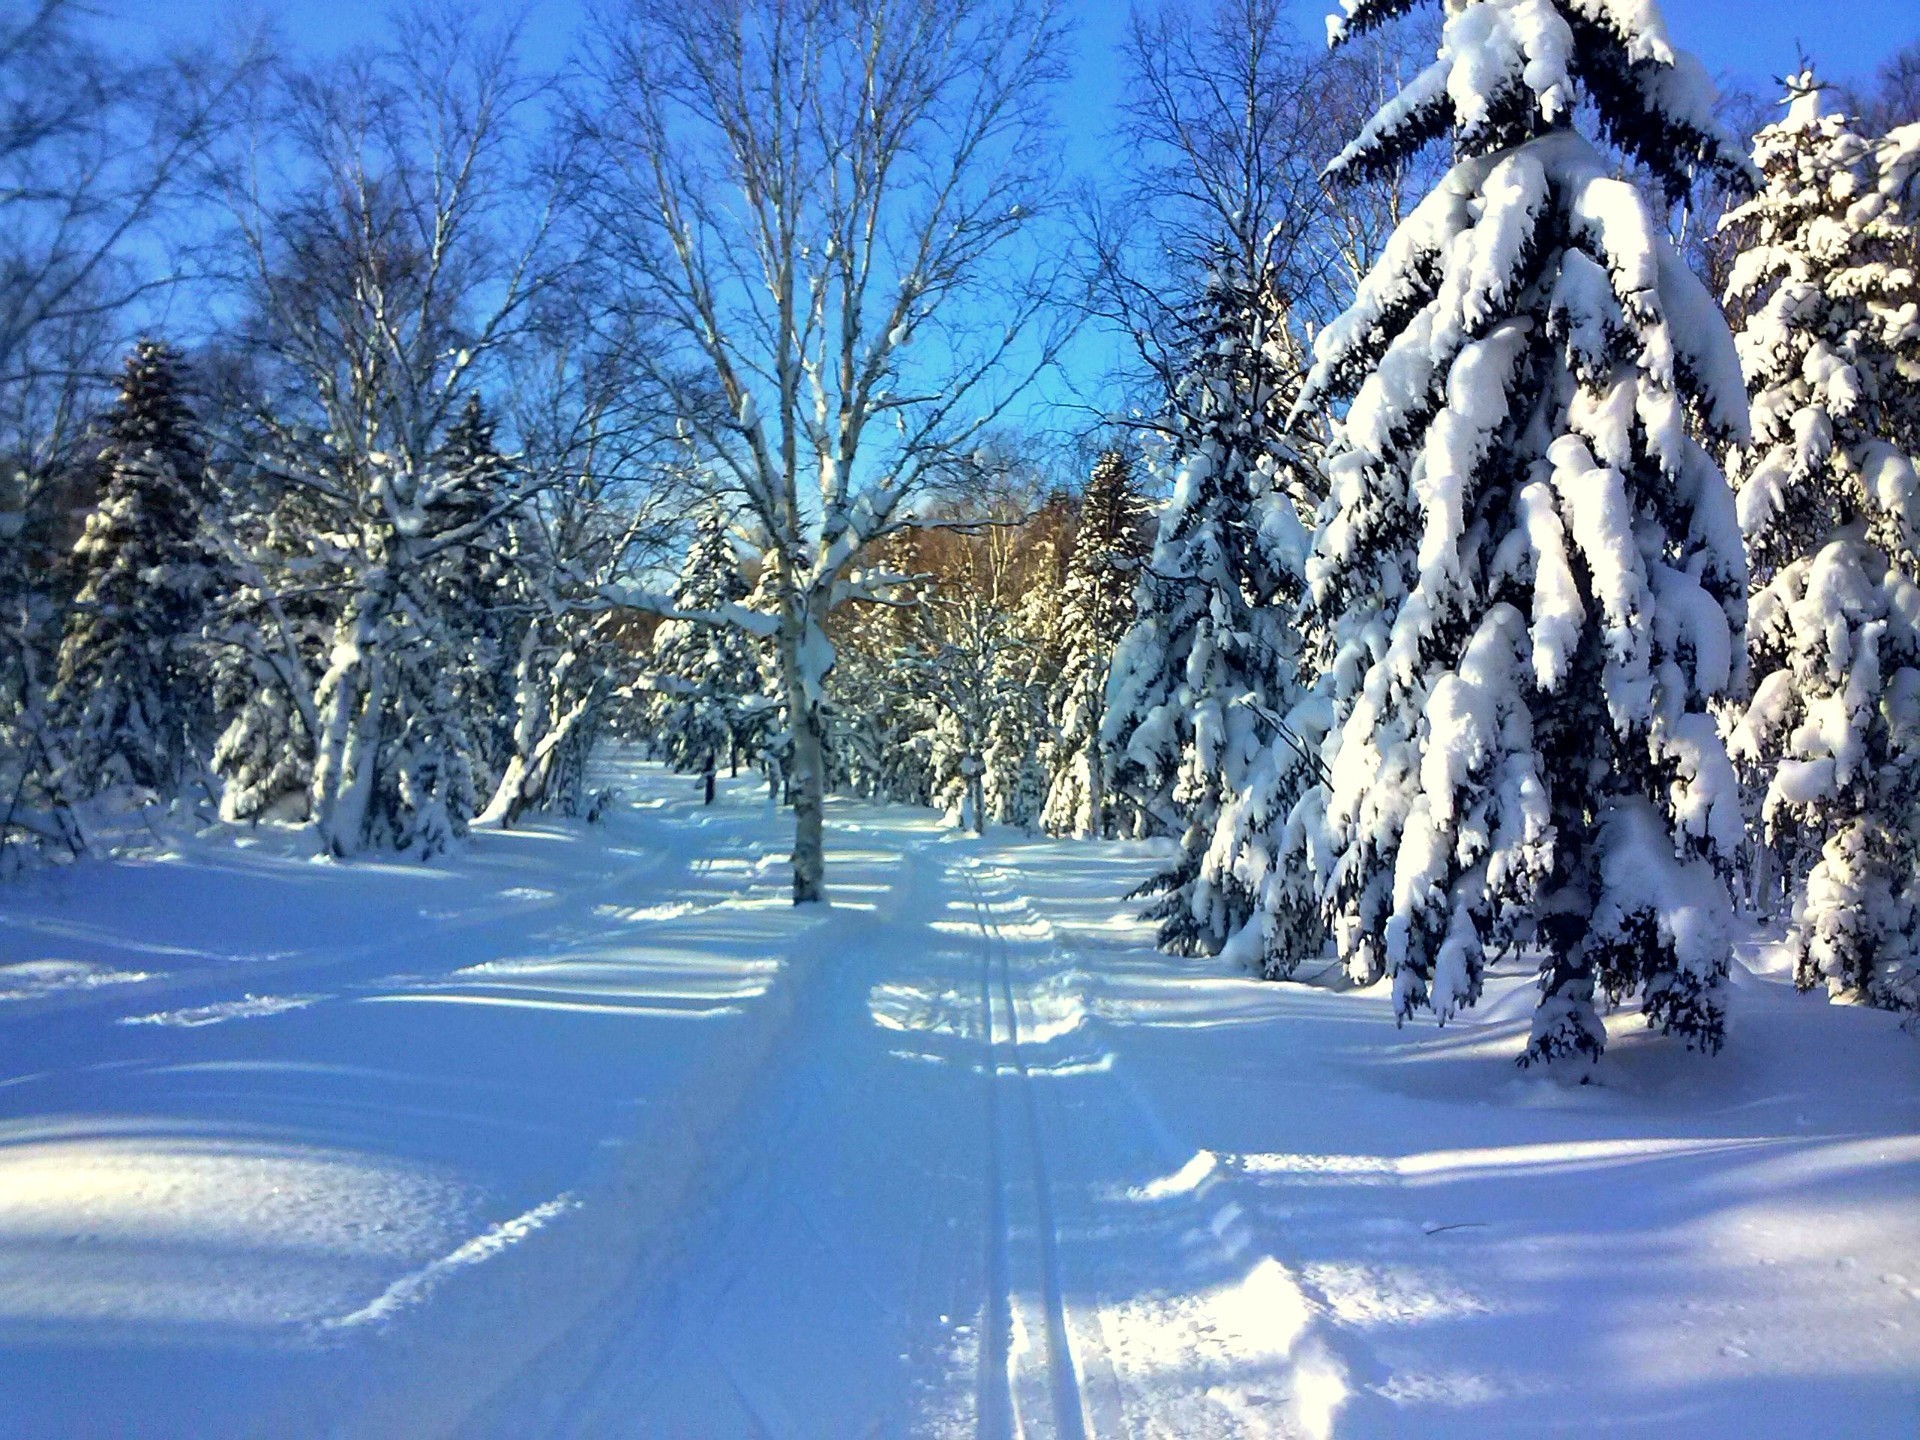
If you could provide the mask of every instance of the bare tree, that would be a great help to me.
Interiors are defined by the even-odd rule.
[[[1854,117],[1862,133],[1877,135],[1920,120],[1920,38],[1908,42],[1882,62],[1870,84],[1844,86],[1836,100],[1841,108]]]
[[[1336,191],[1321,179],[1351,116],[1366,117],[1392,90],[1430,27],[1397,23],[1348,52],[1324,56],[1301,41],[1289,0],[1214,0],[1197,5],[1166,0],[1155,9],[1134,11],[1120,45],[1124,92],[1116,135],[1119,159],[1086,195],[1083,222],[1093,269],[1089,291],[1095,316],[1130,341],[1137,368],[1154,382],[1143,408],[1154,412],[1174,389],[1191,338],[1184,323],[1186,307],[1203,292],[1207,273],[1224,263],[1247,277],[1263,277],[1298,331],[1339,308],[1396,221],[1409,178],[1395,173],[1352,191]]]
[[[32,0],[0,12],[0,299],[0,441],[17,467],[33,475],[60,461],[141,320],[134,310],[180,278],[168,231],[185,172],[230,119],[236,87],[258,66],[258,52],[247,47],[231,57],[113,57],[96,41],[88,26],[100,17],[78,0]]]
[[[578,119],[601,164],[593,197],[605,218],[606,257],[630,306],[672,342],[643,361],[666,390],[711,476],[759,530],[779,612],[770,620],[788,718],[796,828],[792,878],[795,903],[824,900],[822,682],[834,659],[825,624],[832,607],[863,590],[857,564],[867,547],[909,521],[914,495],[963,479],[979,437],[1058,350],[1054,301],[1061,265],[1024,241],[1053,188],[1044,99],[1061,74],[1061,21],[1047,0],[635,0],[603,19],[592,62],[597,82]]]

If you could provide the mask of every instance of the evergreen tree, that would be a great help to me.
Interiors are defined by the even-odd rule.
[[[1059,612],[1056,679],[1051,688],[1049,711],[1054,738],[1049,748],[1050,781],[1042,820],[1049,833],[1099,837],[1134,834],[1142,827],[1139,811],[1127,795],[1109,783],[1110,759],[1101,738],[1108,683],[1116,650],[1134,620],[1134,594],[1149,554],[1148,522],[1150,508],[1134,482],[1132,461],[1120,451],[1108,451],[1097,460],[1082,499]]]
[[[102,491],[73,553],[80,584],[61,648],[52,699],[68,737],[71,791],[82,796],[129,785],[164,799],[173,798],[200,763],[208,723],[208,688],[200,648],[201,631],[211,612],[217,572],[214,554],[202,540],[202,512],[209,499],[205,459],[184,394],[180,357],[162,342],[145,340],[127,360],[99,459]]]
[[[758,707],[751,703],[761,692],[761,675],[751,636],[735,626],[669,619],[657,629],[653,643],[653,666],[660,692],[651,712],[655,744],[667,761],[680,771],[711,774],[721,766],[737,769],[738,760],[749,747]],[[716,503],[701,515],[685,558],[674,598],[676,608],[690,612],[712,612],[747,601],[749,590],[729,537],[730,519]]]
[[[1239,793],[1272,736],[1271,714],[1287,709],[1296,686],[1296,636],[1290,613],[1306,542],[1300,516],[1306,492],[1282,433],[1297,375],[1283,309],[1267,277],[1247,277],[1224,250],[1193,318],[1191,360],[1175,395],[1170,459],[1174,490],[1161,516],[1151,560],[1136,589],[1135,618],[1114,656],[1100,738],[1112,759],[1112,782],[1144,810],[1151,826],[1180,836],[1179,858],[1135,893],[1158,896],[1145,915],[1160,922],[1159,943],[1177,953],[1218,952],[1251,915],[1256,898],[1231,876],[1203,871],[1222,809]]]
[[[1009,612],[1003,641],[992,656],[990,681],[995,700],[984,753],[983,793],[988,819],[1030,831],[1039,825],[1047,796],[1049,770],[1045,754],[1052,735],[1048,703],[1050,691],[1062,668],[1061,637],[1063,586],[1058,541],[1044,515],[1010,534],[1013,550],[1005,577],[1013,592],[1002,599]]]
[[[1914,225],[1894,209],[1855,218],[1851,212],[1877,188],[1875,148],[1840,115],[1822,113],[1822,90],[1809,71],[1790,81],[1788,115],[1758,135],[1754,154],[1767,188],[1726,219],[1739,248],[1728,297],[1750,316],[1737,341],[1753,398],[1753,438],[1730,464],[1753,567],[1751,647],[1755,692],[1733,737],[1736,754],[1752,766],[1765,790],[1761,813],[1768,843],[1782,847],[1795,899],[1789,937],[1801,988],[1823,984],[1836,996],[1897,1008],[1920,1006],[1920,602],[1914,565],[1920,544],[1920,492],[1911,445],[1920,432],[1920,346],[1912,322],[1920,287],[1907,263],[1916,253]]]
[[[211,759],[221,783],[221,816],[230,822],[309,818],[318,723],[313,694],[325,669],[335,610],[330,585],[312,583],[317,576],[332,578],[324,510],[306,490],[250,485],[244,467],[229,466],[220,473],[227,483],[222,506],[230,580],[208,629],[213,645],[213,703],[222,727]]]
[[[829,739],[846,768],[846,782],[856,793],[922,807],[933,803],[933,779],[930,764],[932,716],[930,699],[916,686],[902,681],[916,657],[915,640],[921,625],[925,585],[919,581],[918,531],[901,528],[874,545],[874,571],[896,580],[885,601],[863,601],[846,605],[832,617],[832,636],[838,658],[830,680],[830,705],[835,722]]]
[[[496,445],[496,425],[477,395],[472,395],[442,442],[438,461],[450,477],[459,477],[460,506],[476,533],[444,555],[433,582],[435,602],[448,627],[454,652],[450,681],[455,711],[467,719],[477,784],[490,793],[497,784],[513,748],[515,672],[521,637],[529,623],[530,599],[522,552],[527,542],[510,504],[519,477]]]
[[[1601,1053],[1607,1037],[1595,1004],[1639,993],[1647,1022],[1710,1051],[1720,1046],[1730,941],[1722,873],[1741,838],[1739,787],[1708,707],[1740,684],[1746,564],[1729,487],[1692,430],[1729,441],[1745,435],[1747,403],[1730,336],[1714,301],[1674,252],[1646,199],[1574,124],[1583,100],[1597,129],[1680,201],[1700,166],[1745,185],[1750,167],[1712,117],[1713,90],[1699,64],[1672,45],[1655,6],[1596,8],[1554,0],[1466,0],[1449,5],[1437,60],[1378,113],[1330,168],[1335,177],[1364,178],[1448,135],[1456,162],[1440,184],[1399,226],[1347,312],[1320,335],[1302,406],[1353,396],[1325,464],[1331,494],[1309,567],[1309,614],[1339,726],[1328,782],[1325,884],[1337,942],[1359,978],[1390,972],[1399,1016],[1429,1007],[1442,1022],[1477,999],[1488,954],[1538,953],[1542,991],[1524,1061]],[[1398,0],[1355,0],[1332,29],[1338,44],[1404,11]]]

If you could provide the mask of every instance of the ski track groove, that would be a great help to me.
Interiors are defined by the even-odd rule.
[[[988,988],[989,1104],[990,1124],[1003,1135],[997,1097],[1003,1075],[1017,1079],[1028,1155],[1028,1178],[1033,1191],[1046,1347],[1046,1378],[1056,1434],[1063,1440],[1085,1440],[1088,1433],[1084,1402],[1067,1323],[1058,1254],[1057,1222],[1044,1155],[1045,1148],[1031,1074],[1023,1053],[1018,1010],[1012,986],[1010,946],[984,891],[972,861],[961,872],[971,895],[982,937],[986,972],[996,972],[1004,1014],[1004,1043],[991,1023],[991,980]],[[1004,1251],[1007,1239],[1004,1201],[991,1231],[999,1236],[999,1248]],[[1003,1278],[994,1295],[1002,1296],[1010,1329],[1012,1295]],[[996,1188],[1004,1190],[1002,1173],[995,1163]],[[1027,1433],[1015,1414],[1018,1432]],[[1003,1044],[1008,1065],[999,1054]],[[996,1316],[996,1331],[1004,1335]]]

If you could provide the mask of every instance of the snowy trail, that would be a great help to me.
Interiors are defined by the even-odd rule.
[[[1342,1392],[1339,1367],[1313,1339],[1314,1307],[1280,1263],[1253,1250],[1236,1208],[1217,1193],[1140,1195],[1177,1146],[1099,1034],[1080,973],[1009,873],[927,820],[898,816],[853,820],[856,867],[888,852],[898,857],[874,911],[835,917],[845,943],[811,982],[776,1055],[758,1071],[740,1113],[751,1117],[697,1221],[677,1238],[674,1257],[554,1346],[471,1421],[472,1435],[945,1435],[1058,1439],[1139,1434],[1324,1436]]]
[[[483,836],[446,867],[314,865],[266,840],[79,872],[9,897],[0,948],[0,1436],[943,1437],[1521,1437],[1560,1414],[1590,1435],[1731,1435],[1903,1437],[1920,1428],[1920,1048],[1885,1016],[1808,1004],[1763,968],[1738,975],[1735,1043],[1709,1063],[1620,1028],[1602,1087],[1568,1088],[1511,1069],[1532,991],[1504,977],[1465,1026],[1395,1030],[1385,995],[1272,986],[1153,952],[1123,895],[1154,863],[1150,847],[956,836],[922,811],[835,803],[831,909],[797,914],[787,902],[783,828],[745,780],[704,811],[690,781],[620,764],[629,799],[605,826]]]

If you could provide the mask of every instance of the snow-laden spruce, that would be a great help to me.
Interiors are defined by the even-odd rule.
[[[1912,269],[1920,244],[1911,216],[1878,204],[1880,175],[1874,146],[1840,114],[1823,113],[1822,90],[1809,71],[1790,81],[1788,115],[1758,135],[1754,154],[1767,188],[1724,221],[1740,243],[1727,300],[1748,315],[1737,341],[1753,397],[1753,437],[1730,464],[1754,570],[1751,629],[1754,694],[1733,737],[1734,751],[1759,777],[1766,839],[1783,859],[1794,902],[1788,937],[1802,988],[1824,984],[1835,996],[1904,1009],[1920,1005],[1920,594],[1913,567],[1920,540],[1920,490],[1911,446],[1920,427],[1920,289]]]
[[[1193,317],[1193,353],[1174,400],[1173,436],[1166,462],[1174,479],[1149,564],[1137,583],[1135,619],[1113,658],[1100,739],[1112,757],[1113,783],[1130,794],[1154,826],[1180,837],[1180,855],[1138,893],[1158,896],[1146,914],[1160,922],[1160,944],[1177,953],[1217,953],[1253,912],[1256,897],[1235,871],[1207,863],[1222,812],[1243,792],[1297,690],[1297,639],[1290,615],[1307,543],[1300,512],[1302,486],[1282,432],[1295,377],[1284,311],[1267,277],[1247,277],[1224,251]]]
[[[1041,820],[1049,833],[1102,838],[1135,834],[1142,824],[1138,810],[1125,792],[1110,784],[1108,752],[1101,735],[1115,650],[1134,620],[1134,592],[1148,556],[1148,505],[1135,484],[1130,457],[1115,451],[1104,453],[1095,464],[1080,505],[1062,595],[1053,648],[1058,665],[1047,697],[1052,737],[1048,746],[1049,784]]]
[[[761,672],[752,637],[735,626],[689,620],[666,620],[653,636],[653,682],[657,696],[648,714],[655,748],[679,771],[712,773],[723,767],[736,773],[741,759],[747,758],[761,714]],[[716,613],[747,600],[750,591],[731,539],[731,516],[716,502],[702,511],[684,561],[673,602],[681,611]]]
[[[1607,1041],[1596,1003],[1640,996],[1648,1022],[1711,1051],[1721,1043],[1730,939],[1722,874],[1743,833],[1737,780],[1708,708],[1741,683],[1747,565],[1729,487],[1697,437],[1744,439],[1747,397],[1721,312],[1675,253],[1645,196],[1574,125],[1583,103],[1601,134],[1680,200],[1700,166],[1749,185],[1750,167],[1712,117],[1713,90],[1697,62],[1674,47],[1656,8],[1539,0],[1469,0],[1449,6],[1437,60],[1380,110],[1330,168],[1337,178],[1363,177],[1447,136],[1458,160],[1440,185],[1400,225],[1348,311],[1320,335],[1302,407],[1353,397],[1326,463],[1330,499],[1309,566],[1311,624],[1327,633],[1327,691],[1338,717],[1327,800],[1329,910],[1341,951],[1356,977],[1391,973],[1400,1017],[1428,1007],[1442,1022],[1477,999],[1489,955],[1538,953],[1542,991],[1525,1060],[1599,1054]],[[1353,0],[1329,28],[1336,45],[1403,12],[1396,0]]]
[[[474,479],[464,488],[469,520],[478,526],[470,542],[455,549],[439,569],[434,588],[440,611],[455,621],[450,680],[455,708],[469,728],[471,760],[478,794],[490,797],[514,752],[514,671],[529,609],[530,581],[540,570],[534,557],[523,554],[524,528],[513,513],[498,508],[498,501],[512,493],[520,478],[514,466],[498,449],[495,420],[476,395],[471,395],[443,441],[438,460],[449,472],[470,474]]]
[[[80,797],[127,786],[164,802],[177,796],[191,775],[202,771],[210,719],[200,634],[212,611],[220,568],[202,526],[210,497],[205,458],[184,395],[180,358],[164,342],[141,341],[125,363],[116,401],[105,418],[105,441],[98,460],[102,492],[72,553],[80,582],[61,648],[51,699],[66,739],[66,791]]]

